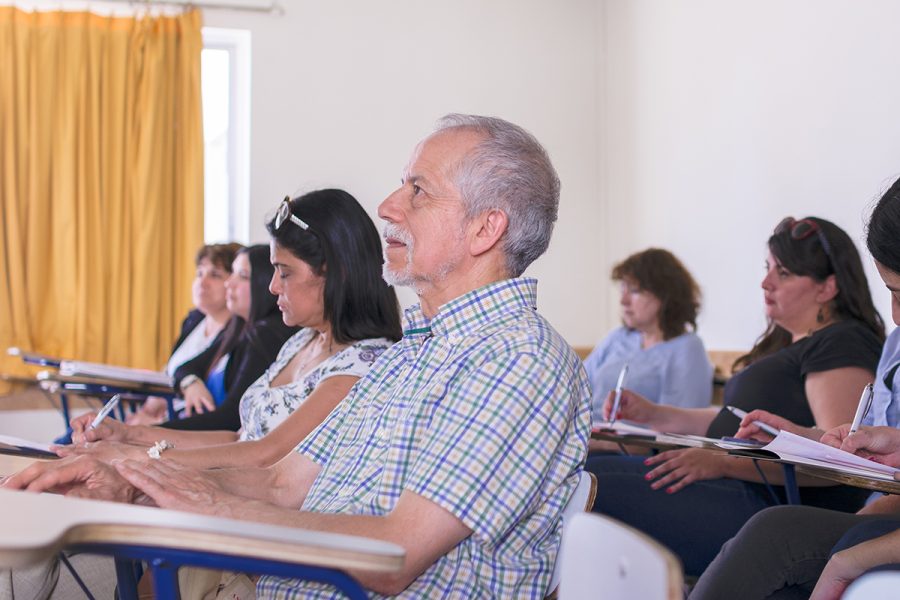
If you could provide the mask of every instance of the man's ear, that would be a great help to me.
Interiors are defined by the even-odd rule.
[[[839,291],[837,284],[835,275],[833,274],[828,276],[822,284],[819,292],[816,297],[816,302],[825,303],[830,301],[838,295]]]
[[[473,219],[471,224],[474,230],[474,234],[470,242],[470,252],[473,256],[477,256],[489,251],[496,246],[498,242],[507,230],[508,226],[508,216],[502,210],[496,209],[491,209],[482,213]]]

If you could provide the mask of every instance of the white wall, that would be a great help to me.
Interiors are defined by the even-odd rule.
[[[900,171],[900,3],[887,0],[608,0],[605,39],[608,55],[606,66],[607,119],[604,139],[609,157],[605,182],[612,217],[605,224],[613,259],[652,244],[668,247],[685,260],[704,288],[706,305],[699,331],[711,348],[747,348],[764,327],[760,287],[767,236],[783,216],[815,215],[830,219],[848,231],[863,252],[862,225],[872,203]],[[875,299],[883,318],[890,321],[889,298],[866,254],[865,258]]]
[[[610,266],[628,253],[653,245],[668,247],[684,259],[704,288],[706,305],[699,328],[710,348],[747,348],[764,326],[760,287],[767,235],[782,217],[813,214],[834,220],[860,242],[867,207],[900,171],[900,3],[888,0],[495,0],[287,1],[283,17],[207,10],[207,25],[250,29],[253,37],[251,232],[254,240],[266,239],[261,224],[266,213],[283,195],[328,185],[348,188],[371,211],[396,184],[411,149],[441,113],[457,111],[498,115],[524,125],[546,144],[564,182],[560,219],[550,251],[529,271],[542,279],[540,308],[574,345],[589,345],[617,322],[617,303],[607,278]],[[877,305],[889,320],[889,300],[866,256]]]
[[[599,49],[600,9],[595,0],[508,0],[439,2],[435,0],[342,0],[328,1],[281,1],[287,11],[281,16],[206,10],[206,26],[250,29],[252,37],[251,196],[251,239],[265,241],[263,222],[267,213],[284,196],[324,186],[341,186],[357,196],[375,219],[376,204],[398,185],[401,172],[416,142],[427,134],[438,117],[450,111],[498,115],[526,127],[546,145],[564,184],[560,216],[549,253],[527,271],[540,278],[539,308],[573,344],[591,345],[607,327],[593,315],[605,313],[605,277],[598,277],[589,259],[601,252],[600,179]]]

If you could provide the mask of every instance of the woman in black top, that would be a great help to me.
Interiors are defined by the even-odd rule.
[[[274,296],[268,289],[274,270],[270,262],[268,245],[256,245],[241,250],[235,260],[235,267],[229,280],[228,307],[235,315],[220,335],[222,339],[176,370],[175,380],[195,413],[201,404],[209,411],[164,423],[161,427],[184,430],[224,430],[237,431],[240,427],[239,404],[244,391],[258,378],[273,361],[284,342],[299,329],[284,324]],[[213,408],[212,396],[204,383],[222,359],[228,356],[224,372],[224,399],[219,406]],[[249,306],[241,293],[236,293],[242,281],[249,279]]]
[[[811,217],[797,221],[791,218],[783,220],[769,239],[766,272],[762,285],[769,327],[751,351],[735,363],[740,370],[725,387],[725,404],[748,410],[763,408],[808,428],[829,429],[852,418],[860,389],[873,378],[884,337],[883,323],[873,305],[858,252],[845,232],[829,221]],[[652,457],[594,457],[585,466],[599,477],[599,488],[594,510],[617,518],[652,535],[678,553],[688,575],[699,575],[729,537],[753,514],[782,500],[783,488],[767,489],[753,462],[701,449],[666,451]],[[656,405],[626,390],[621,401],[619,418],[640,422],[661,431],[719,437],[736,433],[740,421],[724,409],[685,409]],[[842,486],[801,488],[803,502],[844,510],[857,510],[866,494]],[[762,466],[768,482],[781,483],[781,468]]]

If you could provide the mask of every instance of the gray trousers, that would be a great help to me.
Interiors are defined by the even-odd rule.
[[[690,600],[747,600],[808,598],[828,560],[832,549],[845,533],[854,526],[871,521],[900,520],[900,516],[882,515],[859,515],[803,506],[779,506],[766,509],[752,517],[733,538],[724,544],[721,550],[699,580],[690,595]]]
[[[69,571],[57,558],[31,567],[9,571],[0,571],[0,600],[77,600],[87,598]],[[114,560],[109,557],[87,554],[67,554],[68,559],[82,580],[97,600],[113,599],[116,582]]]

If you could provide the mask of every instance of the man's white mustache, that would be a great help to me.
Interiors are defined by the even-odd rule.
[[[383,232],[383,236],[385,239],[390,238],[396,239],[408,246],[412,244],[412,240],[411,235],[407,231],[392,223],[389,223],[384,226]]]

